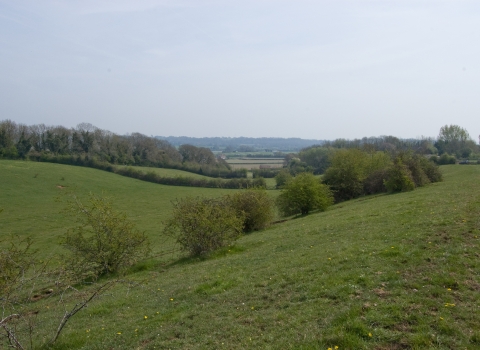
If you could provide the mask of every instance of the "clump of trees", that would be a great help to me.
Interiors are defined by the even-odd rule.
[[[334,193],[336,201],[349,200],[367,194],[407,191],[423,186],[431,182],[437,182],[442,180],[442,176],[438,166],[423,156],[410,152],[399,152],[395,154],[389,154],[385,152],[368,152],[358,149],[344,149],[336,152],[332,158],[331,165],[324,174],[323,180],[325,184],[329,185]]]
[[[467,130],[457,125],[446,125],[441,127],[435,146],[437,148],[440,155],[447,153],[451,155],[454,155],[458,158],[467,158],[473,153],[478,152],[478,148],[474,141],[471,138]]]

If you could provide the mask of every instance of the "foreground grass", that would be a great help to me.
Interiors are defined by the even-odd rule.
[[[244,236],[236,245],[204,260],[188,259],[172,256],[169,261],[148,261],[131,270],[127,278],[143,283],[135,287],[122,285],[80,313],[68,324],[55,349],[143,349],[166,348],[199,349],[222,348],[228,349],[265,348],[325,349],[336,346],[340,349],[476,349],[480,347],[480,312],[477,300],[480,289],[479,231],[480,191],[480,167],[445,166],[445,181],[406,193],[368,197],[334,206],[331,210],[275,225],[269,229]],[[41,334],[47,334],[58,320],[53,318],[56,303],[43,301],[38,303]],[[141,197],[119,185],[111,189],[121,203],[129,201],[132,208]],[[100,178],[89,183],[98,190],[113,180],[109,177],[102,186],[95,184]],[[24,220],[31,220],[28,216],[9,223],[14,226]],[[29,212],[37,218],[36,208]]]

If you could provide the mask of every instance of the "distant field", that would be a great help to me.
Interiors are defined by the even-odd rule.
[[[247,169],[249,170],[254,169],[258,169],[262,166],[273,168],[279,168],[283,167],[283,162],[284,162],[283,158],[266,158],[262,159],[256,158],[236,158],[232,159],[227,159],[226,161],[232,169]]]
[[[186,177],[202,179],[211,179],[211,177],[206,176],[194,173],[181,170],[173,169],[162,168],[150,167],[143,167],[135,166],[134,169],[142,171],[146,173],[147,172],[152,171],[163,177]],[[119,168],[127,168],[130,166],[116,166]]]

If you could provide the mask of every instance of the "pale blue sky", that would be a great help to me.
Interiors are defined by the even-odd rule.
[[[137,0],[125,1],[91,0],[0,0],[0,120],[10,119],[19,123],[73,126],[84,121],[117,133],[141,132],[148,135],[179,136],[208,136],[293,137],[327,139],[388,135],[403,137],[436,136],[442,124],[457,124],[466,128],[475,140],[479,134],[480,90],[480,1],[442,0],[315,1],[249,0]]]

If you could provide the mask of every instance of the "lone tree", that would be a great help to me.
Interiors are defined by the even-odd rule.
[[[302,173],[286,183],[276,201],[278,207],[283,215],[286,216],[297,214],[307,215],[311,211],[317,209],[323,211],[328,207],[333,204],[333,196],[328,186],[323,184],[311,173]]]

